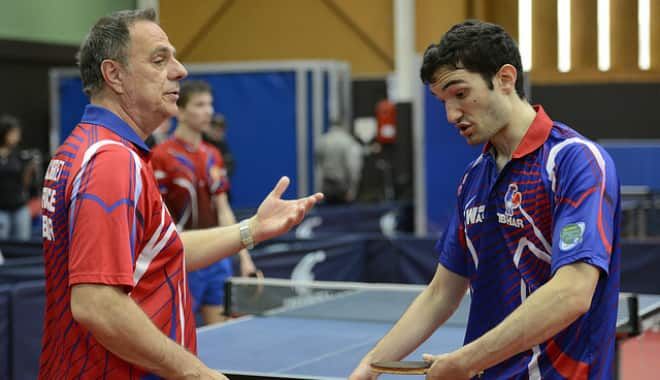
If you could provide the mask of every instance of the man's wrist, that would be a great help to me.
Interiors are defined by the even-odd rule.
[[[469,355],[464,349],[460,349],[451,353],[447,355],[449,355],[452,362],[456,363],[459,367],[464,369],[464,371],[468,373],[470,378],[474,378],[483,374],[482,370],[478,368],[478,363],[474,362],[476,357],[473,355]]]
[[[246,249],[254,249],[255,242],[251,219],[243,219],[239,224],[239,229],[241,242],[241,246]]]
[[[256,215],[249,218],[249,223],[250,229],[252,233],[254,244],[255,245],[259,244],[262,240],[260,236],[257,235],[259,235],[257,218]]]

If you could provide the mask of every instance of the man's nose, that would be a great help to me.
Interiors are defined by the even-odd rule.
[[[462,113],[459,108],[453,106],[447,105],[446,106],[446,111],[447,119],[450,124],[456,124],[460,121],[462,117]]]
[[[173,59],[173,67],[171,70],[171,76],[173,80],[181,80],[185,78],[188,74],[187,70],[186,69],[177,59]]]

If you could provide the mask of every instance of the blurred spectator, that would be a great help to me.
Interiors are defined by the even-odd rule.
[[[225,167],[228,177],[232,178],[235,163],[234,158],[230,150],[226,140],[226,130],[227,126],[225,118],[222,114],[217,114],[212,118],[210,128],[203,132],[203,140],[213,145],[219,150],[223,159]]]
[[[178,125],[171,138],[157,146],[152,152],[151,162],[164,200],[179,230],[200,229],[218,226],[228,226],[237,222],[228,201],[226,193],[230,186],[220,153],[211,145],[202,140],[203,131],[209,129],[213,114],[213,100],[211,88],[205,81],[186,81],[181,86],[177,103],[179,110],[177,117]],[[223,321],[224,281],[233,275],[231,258],[227,258],[193,272],[189,272],[187,277],[193,300],[193,311],[199,312],[205,324],[217,323]],[[247,249],[239,251],[241,276],[257,275],[257,271]]]
[[[29,196],[28,191],[34,179],[36,166],[31,154],[19,151],[17,147],[21,139],[21,125],[17,118],[3,114],[0,118],[0,239],[12,239],[25,240],[29,239],[31,230],[31,221],[29,209],[27,203]]]
[[[328,132],[322,136],[316,147],[315,155],[316,165],[316,174],[320,184],[320,191],[325,194],[326,204],[338,204],[351,202],[355,199],[360,181],[363,161],[361,144],[348,132],[347,128],[337,123],[333,123]]]

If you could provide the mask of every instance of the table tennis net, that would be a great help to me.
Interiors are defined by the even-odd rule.
[[[396,322],[403,313],[425,287],[419,285],[397,284],[380,284],[318,281],[300,282],[283,279],[232,278],[225,283],[225,311],[228,315],[237,316],[248,314],[252,315],[294,317],[299,318],[370,321],[375,322]],[[465,299],[459,308],[447,324],[465,325],[470,301]]]

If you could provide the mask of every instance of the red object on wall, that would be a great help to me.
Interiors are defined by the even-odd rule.
[[[376,106],[377,132],[376,137],[376,141],[382,144],[390,144],[396,142],[397,132],[397,127],[396,122],[397,118],[396,105],[392,102],[388,100],[379,101]]]

